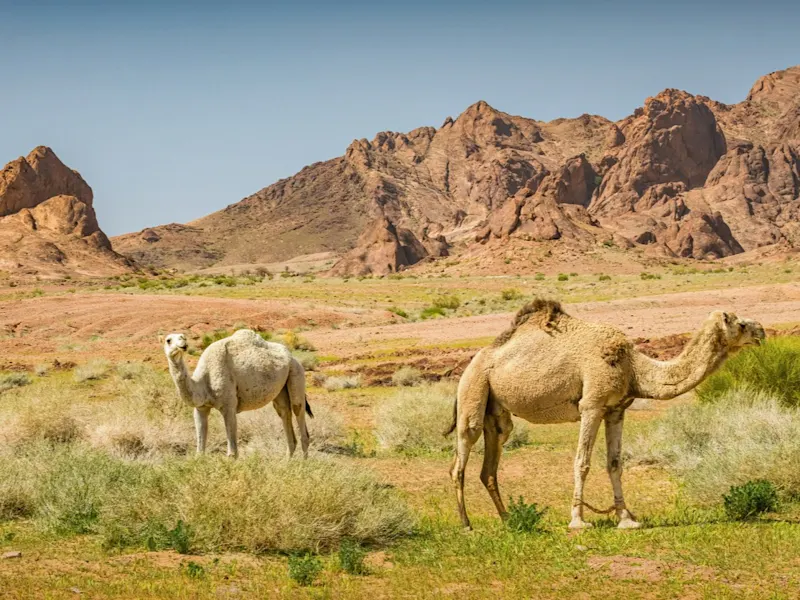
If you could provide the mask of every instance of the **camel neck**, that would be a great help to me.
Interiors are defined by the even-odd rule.
[[[727,348],[721,335],[718,323],[712,321],[704,325],[688,343],[680,355],[671,361],[656,361],[638,352],[634,354],[633,366],[636,378],[636,394],[642,398],[670,399],[692,390],[721,365],[727,356]]]
[[[182,356],[176,358],[168,357],[169,370],[177,389],[178,393],[183,401],[193,406],[197,405],[195,399],[197,395],[195,392],[195,383],[189,373]]]

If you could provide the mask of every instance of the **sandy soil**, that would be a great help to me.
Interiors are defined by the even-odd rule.
[[[656,338],[695,330],[712,310],[728,310],[744,317],[756,319],[766,326],[770,325],[800,322],[800,283],[671,294],[605,302],[591,302],[567,305],[568,311],[579,318],[615,325],[632,337]],[[392,342],[402,340],[403,346],[448,344],[462,340],[496,336],[508,326],[513,315],[508,313],[460,318],[440,319],[400,324],[389,327],[358,327],[345,330],[321,330],[309,332],[308,338],[319,348],[342,357],[363,353],[367,344],[372,349],[393,346]]]

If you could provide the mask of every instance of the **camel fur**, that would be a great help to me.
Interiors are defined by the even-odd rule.
[[[614,494],[614,505],[620,528],[640,527],[624,504],[621,480],[621,448],[624,414],[635,398],[670,399],[693,389],[721,365],[726,358],[744,346],[757,344],[764,339],[764,329],[759,323],[720,311],[713,311],[677,358],[665,362],[654,360],[637,351],[623,333],[610,326],[582,321],[565,313],[559,303],[538,298],[521,309],[509,329],[473,358],[460,379],[452,424],[447,434],[457,429],[457,446],[451,474],[456,490],[459,513],[463,526],[470,527],[464,501],[464,473],[471,449],[481,435],[485,435],[485,454],[480,477],[501,516],[507,515],[497,484],[497,474],[502,448],[512,429],[512,414],[536,424],[580,421],[579,441],[574,464],[574,488],[571,529],[591,526],[583,520],[583,489],[589,470],[592,450],[601,422],[605,423],[607,450],[607,468]]]
[[[271,402],[283,423],[290,458],[295,451],[296,441],[292,421],[293,412],[299,428],[303,455],[307,458],[309,437],[304,415],[313,416],[306,397],[304,368],[284,345],[265,341],[256,333],[250,330],[238,330],[233,335],[210,344],[201,355],[194,373],[190,376],[184,361],[184,355],[188,347],[186,337],[180,333],[168,334],[164,340],[164,350],[172,377],[179,395],[184,402],[193,407],[197,441],[197,453],[204,453],[206,445],[209,414],[212,408],[221,412],[226,430],[228,456],[238,457],[237,434],[237,413],[259,409]]]

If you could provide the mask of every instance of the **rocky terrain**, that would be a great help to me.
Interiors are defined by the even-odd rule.
[[[331,272],[339,275],[387,274],[436,256],[502,253],[511,241],[550,242],[582,252],[596,248],[638,249],[643,256],[715,259],[757,250],[789,251],[797,247],[800,200],[800,65],[759,78],[744,101],[732,106],[670,88],[649,99],[630,116],[616,123],[593,115],[543,122],[503,113],[480,101],[454,119],[449,118],[437,129],[425,126],[407,133],[381,132],[372,140],[355,140],[341,157],[308,166],[294,176],[278,182],[231,206],[187,225],[166,225],[114,238],[115,248],[142,263],[184,269],[273,262],[322,251],[342,254]]]
[[[0,173],[0,271],[48,277],[78,274],[92,276],[121,273],[131,269],[131,262],[113,251],[109,240],[99,227],[93,206],[93,191],[79,174],[65,166],[50,148],[39,146],[26,157],[21,157],[7,164]]]

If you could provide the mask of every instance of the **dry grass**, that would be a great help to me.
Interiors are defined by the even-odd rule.
[[[422,380],[421,374],[419,370],[409,366],[403,366],[392,375],[392,385],[400,387],[408,387],[418,385]]]
[[[451,381],[441,381],[433,384],[424,384],[417,387],[399,389],[394,395],[377,406],[375,411],[376,433],[379,444],[386,449],[410,455],[452,451],[454,443],[452,437],[446,438],[443,433],[452,418],[453,406],[456,394],[456,383]],[[506,444],[506,449],[527,445],[529,436],[529,428],[525,422],[515,418],[513,432]],[[478,451],[483,451],[483,437],[474,448]]]
[[[99,380],[105,378],[109,373],[111,369],[111,363],[102,359],[94,359],[86,363],[75,368],[73,376],[76,383],[82,383],[88,381]]]
[[[348,389],[353,389],[360,388],[362,384],[360,376],[355,375],[353,376],[337,376],[327,377],[322,384],[323,388],[330,392]]]
[[[648,431],[624,446],[628,461],[665,466],[683,482],[687,491],[695,498],[703,502],[717,503],[731,486],[743,484],[750,480],[765,479],[771,481],[786,496],[798,496],[800,490],[800,411],[783,406],[779,399],[763,392],[739,388],[725,394],[712,404],[693,404],[676,407],[670,411]]]
[[[30,378],[26,373],[20,373],[14,372],[0,375],[0,393],[4,392],[11,389],[28,385],[32,382]]]

